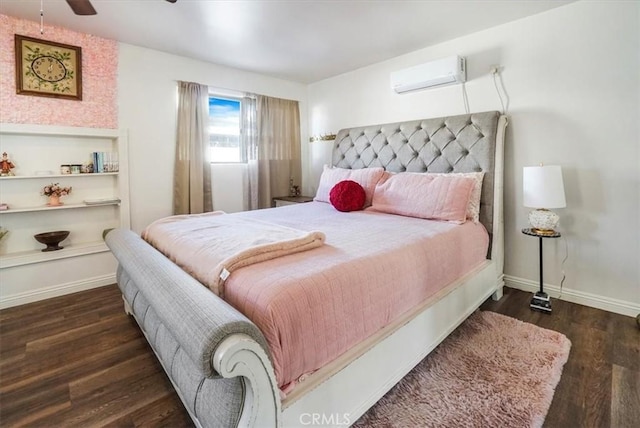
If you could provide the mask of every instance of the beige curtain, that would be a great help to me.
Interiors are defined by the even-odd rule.
[[[247,163],[247,172],[244,190],[244,210],[254,210],[259,208],[258,201],[258,145],[257,112],[257,102],[255,94],[247,94],[241,101],[240,122],[241,126],[241,143],[244,153],[244,159]]]
[[[295,185],[301,185],[301,160],[299,107],[297,101],[274,98],[258,95],[256,99],[256,119],[257,137],[255,141],[256,147],[246,147],[248,164],[249,184],[248,188],[250,209],[271,207],[273,197],[289,195],[291,179]]]
[[[179,82],[178,114],[177,123],[177,140],[174,179],[174,214],[194,214],[212,211],[211,174],[211,168],[207,157],[209,145],[208,124],[208,86],[190,82]]]

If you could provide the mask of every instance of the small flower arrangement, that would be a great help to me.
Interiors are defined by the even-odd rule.
[[[71,193],[73,187],[60,187],[58,183],[53,183],[48,185],[43,188],[42,195],[49,196],[47,197],[54,196],[60,197],[61,196],[65,196]]]

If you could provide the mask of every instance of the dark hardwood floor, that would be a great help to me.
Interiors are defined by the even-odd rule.
[[[505,287],[505,295],[499,302],[488,300],[482,305],[481,310],[490,310],[565,334],[572,343],[569,359],[564,367],[561,379],[556,389],[553,401],[545,421],[544,427],[602,427],[625,428],[640,427],[640,333],[635,318],[624,316],[552,298],[552,314],[531,311],[528,306],[532,294]]]
[[[179,427],[193,425],[172,387],[133,319],[124,314],[119,290],[113,285],[0,311],[0,427],[23,426],[156,426]],[[572,349],[545,423],[545,427],[640,427],[640,330],[636,327],[635,319],[558,300],[553,301],[553,313],[549,315],[530,311],[527,305],[531,294],[505,288],[505,296],[498,302],[486,301],[481,309],[494,311],[563,333],[572,341]]]
[[[92,426],[158,426],[177,427],[193,425],[188,415],[134,320],[123,312],[123,304],[118,288],[113,285],[0,311],[0,425],[4,427],[15,426],[87,427]]]

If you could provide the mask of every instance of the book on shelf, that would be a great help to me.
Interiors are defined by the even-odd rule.
[[[116,152],[92,152],[92,160],[94,167],[94,172],[99,173],[118,172],[119,168],[118,153]]]

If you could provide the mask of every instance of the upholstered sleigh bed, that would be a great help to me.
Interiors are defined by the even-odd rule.
[[[275,374],[273,357],[268,341],[256,324],[227,302],[219,297],[134,233],[126,230],[114,230],[107,235],[106,241],[119,262],[118,285],[122,291],[126,311],[134,316],[196,425],[208,427],[258,426],[299,426],[304,424],[347,425],[354,422],[490,296],[501,298],[503,282],[503,149],[506,120],[497,111],[340,130],[335,140],[332,165],[339,168],[356,169],[378,167],[394,172],[464,173],[484,171],[479,219],[489,236],[487,258],[461,277],[450,282],[335,358],[307,375],[284,396]],[[273,208],[271,212],[296,214],[296,207]],[[314,250],[310,250],[307,257],[314,257]],[[250,269],[262,269],[258,263]]]

